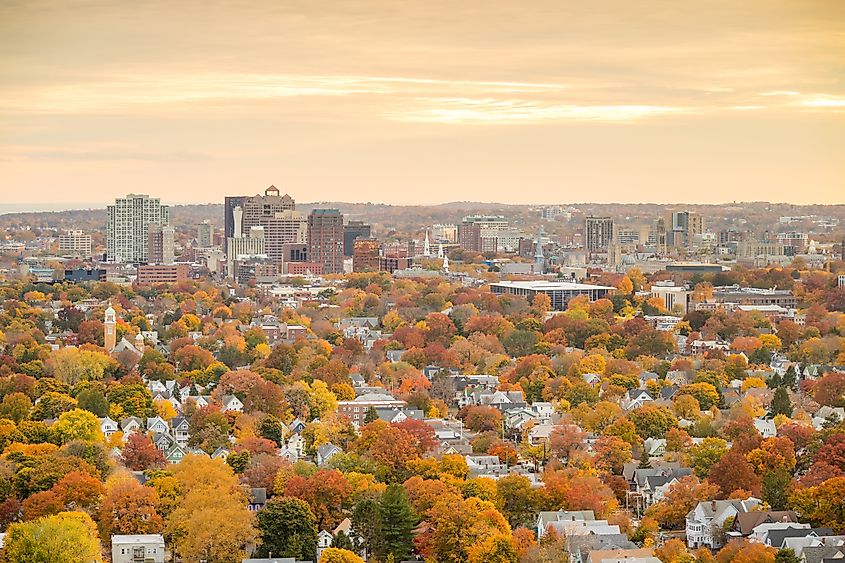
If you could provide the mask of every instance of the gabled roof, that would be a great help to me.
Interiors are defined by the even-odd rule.
[[[797,514],[793,511],[753,511],[738,514],[734,521],[733,529],[744,536],[751,534],[752,530],[761,524],[767,523],[784,522],[798,522]]]

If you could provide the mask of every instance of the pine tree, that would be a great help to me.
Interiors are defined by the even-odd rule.
[[[785,387],[778,387],[775,391],[770,407],[770,416],[774,417],[779,414],[791,417],[793,412],[793,408],[789,396]]]
[[[375,547],[376,555],[380,558],[386,558],[391,555],[398,561],[407,559],[413,551],[412,532],[417,520],[403,487],[394,483],[387,487],[378,504],[378,518],[379,532]]]
[[[259,432],[262,437],[272,441],[280,448],[284,442],[283,435],[283,426],[279,419],[272,415],[267,415],[262,420],[259,427]]]
[[[652,468],[650,461],[650,456],[645,452],[643,452],[639,461],[638,469],[648,469]]]
[[[374,407],[370,406],[367,411],[364,421],[365,424],[368,424],[378,419],[378,415]]]
[[[783,384],[794,391],[797,391],[798,387],[797,382],[797,375],[795,367],[792,365],[790,365],[785,374],[783,378]]]
[[[331,547],[349,550],[350,551],[357,551],[351,540],[345,532],[341,530],[336,534],[334,535],[331,543]]]
[[[784,549],[780,549],[777,553],[775,557],[775,563],[800,563],[801,559],[797,557],[793,549],[789,548]]]

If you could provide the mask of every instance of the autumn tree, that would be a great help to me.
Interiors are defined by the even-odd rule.
[[[343,518],[343,508],[351,492],[351,486],[343,474],[336,470],[321,469],[309,477],[295,475],[288,480],[284,495],[298,498],[305,501],[309,506],[316,519],[317,525],[320,529],[334,529]]]
[[[364,563],[363,559],[352,551],[345,549],[334,547],[329,547],[323,551],[319,560],[319,563]]]
[[[419,551],[426,557],[431,557],[442,563],[463,563],[469,559],[469,552],[472,547],[483,542],[496,535],[510,535],[511,530],[507,522],[491,503],[474,497],[466,500],[439,502],[428,511],[426,517],[429,527],[416,538],[415,542]]]
[[[100,531],[103,537],[109,538],[115,534],[140,534],[161,533],[163,529],[163,520],[157,512],[158,496],[154,489],[141,485],[132,477],[127,475],[120,478],[108,485],[99,512]]]
[[[699,502],[714,498],[719,490],[717,486],[709,483],[701,483],[696,476],[687,476],[670,486],[663,499],[647,509],[646,516],[653,518],[664,528],[677,529],[683,525],[687,513],[695,507]]]
[[[737,489],[748,491],[757,498],[761,493],[761,481],[754,468],[741,453],[731,450],[726,453],[711,466],[707,477],[708,481],[719,488],[718,496],[723,499],[727,498]]]
[[[174,468],[173,473],[181,489],[180,501],[167,519],[166,528],[174,539],[175,551],[185,560],[196,560],[204,558],[211,560],[237,560],[245,557],[245,547],[258,536],[253,524],[254,516],[247,508],[247,498],[234,473],[222,460],[192,455],[188,455]]]
[[[134,471],[142,471],[152,468],[159,468],[164,466],[166,462],[163,453],[155,446],[150,438],[144,434],[137,432],[132,434],[128,437],[121,454],[121,460],[126,467]]]
[[[99,561],[101,550],[96,527],[90,516],[81,512],[63,512],[58,514],[23,523],[16,523],[9,526],[4,541],[4,560],[11,562],[52,563],[77,563],[83,561]]]

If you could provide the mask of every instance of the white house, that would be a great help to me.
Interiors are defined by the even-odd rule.
[[[139,534],[135,535],[111,535],[112,549],[112,563],[135,563],[140,560],[146,563],[164,563],[165,559],[165,545],[163,536],[160,534]]]
[[[740,513],[747,512],[759,505],[760,501],[752,497],[746,500],[716,500],[699,502],[697,506],[686,515],[686,534],[688,547],[692,549],[706,546],[712,549],[720,548],[724,543],[724,534],[721,533],[722,527],[727,519],[733,517]]]
[[[107,416],[99,419],[100,423],[100,429],[107,441],[115,432],[119,431],[119,426],[117,422]]]

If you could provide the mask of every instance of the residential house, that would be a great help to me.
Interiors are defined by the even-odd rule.
[[[147,431],[154,433],[170,433],[170,427],[164,419],[158,416],[151,418],[147,418]]]
[[[119,431],[119,426],[117,422],[107,416],[99,419],[100,425],[100,429],[104,437],[108,441],[114,433]]]
[[[595,520],[594,512],[589,510],[579,511],[568,511],[561,510],[557,511],[541,511],[538,515],[536,525],[538,539],[541,539],[547,532],[549,525],[554,522],[567,521],[582,521]]]
[[[159,534],[139,534],[135,535],[111,535],[112,553],[112,563],[165,563],[165,545],[163,536]]]
[[[620,401],[620,405],[624,410],[629,411],[634,410],[649,402],[653,402],[654,399],[649,392],[643,389],[630,389]]]
[[[189,439],[190,439],[189,422],[186,417],[177,417],[171,420],[172,430],[172,434],[177,444],[178,444],[182,447],[186,447]]]
[[[330,443],[321,446],[317,448],[317,465],[322,466],[326,463],[335,455],[343,452],[340,448]]]
[[[317,537],[317,561],[321,560],[323,552],[330,547],[333,540],[333,535],[331,532],[324,530],[319,530]]]
[[[256,512],[262,508],[263,508],[267,500],[266,488],[252,488],[249,497],[249,502],[247,506],[249,511]]]
[[[223,395],[221,398],[221,407],[224,412],[242,412],[244,407],[242,402],[237,396],[233,395]]]
[[[759,505],[759,500],[752,498],[745,500],[716,500],[699,502],[696,507],[686,515],[686,533],[687,543],[689,548],[709,547],[711,549],[718,549],[724,545],[724,535],[722,531],[722,527],[728,518],[735,518],[738,514],[749,511]]]

